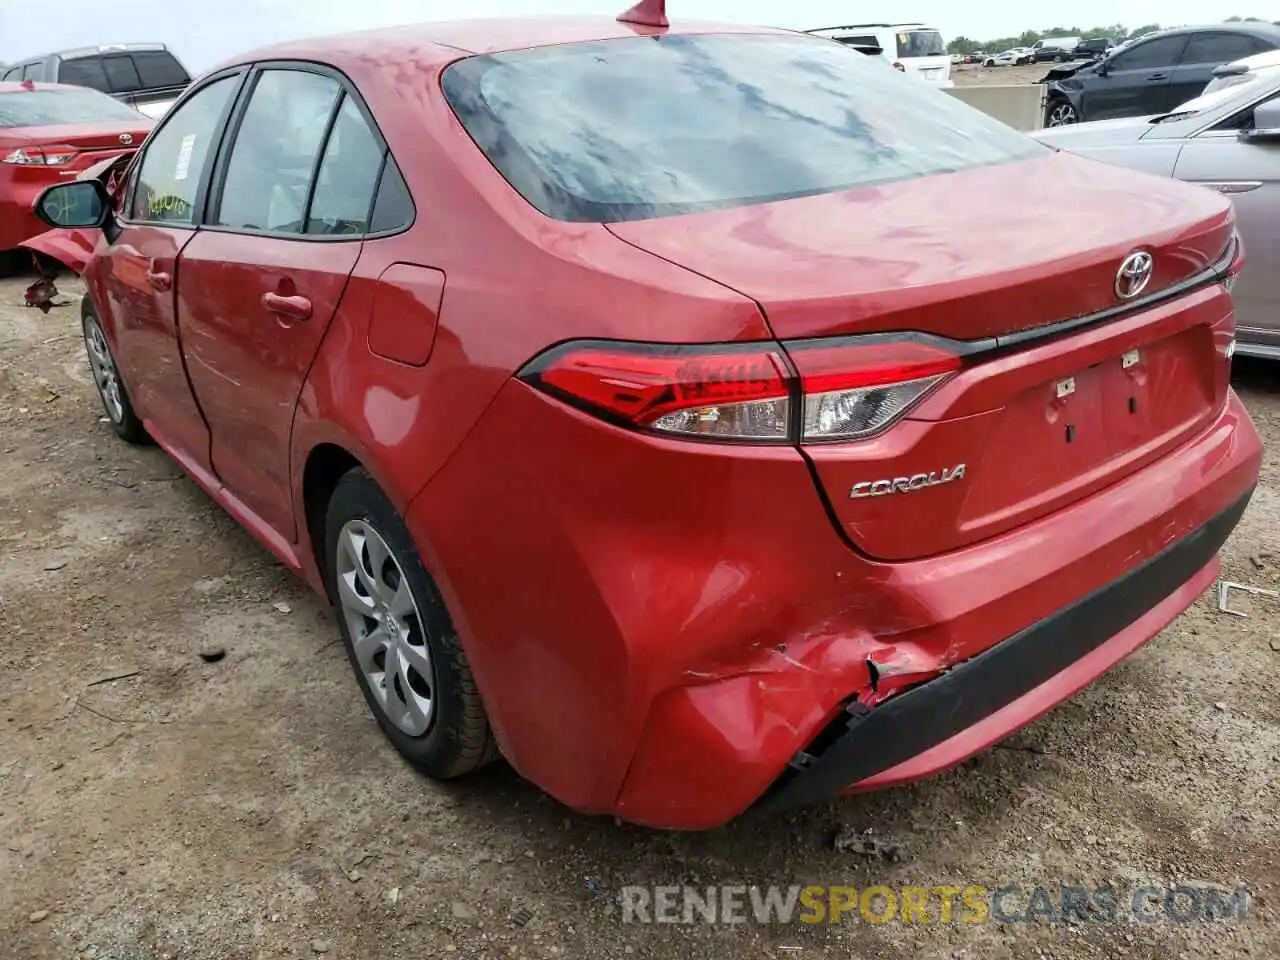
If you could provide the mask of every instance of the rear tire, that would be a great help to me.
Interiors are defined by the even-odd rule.
[[[341,478],[330,500],[325,520],[325,578],[349,659],[364,697],[387,738],[409,763],[433,779],[455,779],[488,764],[498,755],[481,697],[440,592],[422,564],[404,522],[380,488],[366,472],[357,467]]]
[[[86,296],[82,310],[82,329],[91,372],[107,418],[116,434],[128,443],[135,445],[147,445],[152,441],[133,408],[127,390],[121,379],[108,341],[90,302]]]

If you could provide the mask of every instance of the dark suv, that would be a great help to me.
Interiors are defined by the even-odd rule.
[[[9,65],[0,76],[0,80],[50,82],[89,87],[130,105],[153,118],[162,115],[192,81],[188,71],[164,44],[136,43],[81,48],[31,58]]]
[[[1090,60],[1100,58],[1109,52],[1116,45],[1110,38],[1090,38],[1083,41],[1077,45],[1073,51],[1073,59]]]
[[[1085,121],[1161,114],[1199,95],[1212,77],[1215,67],[1262,52],[1280,49],[1280,28],[1260,21],[1171,29],[1149,36],[1093,62],[1076,62],[1053,68],[1041,81],[1049,86],[1045,125],[1051,127]]]

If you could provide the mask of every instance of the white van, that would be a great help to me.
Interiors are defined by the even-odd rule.
[[[954,85],[950,77],[952,61],[941,33],[937,29],[921,23],[873,23],[814,29],[805,32],[862,47],[879,46],[883,57],[896,69],[941,87],[950,87]]]

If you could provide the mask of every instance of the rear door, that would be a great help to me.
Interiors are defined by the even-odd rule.
[[[1081,100],[1083,119],[1087,121],[1124,117],[1133,117],[1166,112],[1172,107],[1169,85],[1173,69],[1180,61],[1187,42],[1186,34],[1151,38],[1105,61],[1105,69],[1097,69],[1078,75],[1084,86]]]
[[[318,66],[277,64],[258,72],[221,157],[204,227],[183,251],[179,266],[179,318],[190,381],[211,429],[210,458],[214,471],[232,495],[288,541],[296,538],[289,479],[289,441],[297,397],[360,253],[386,149],[361,104],[338,76]]]
[[[1223,31],[1204,31],[1191,36],[1178,64],[1170,70],[1170,84],[1169,109],[1200,95],[1212,77],[1213,69],[1217,66],[1250,56],[1268,49],[1266,45],[1251,36]]]
[[[1238,138],[1239,119],[1233,117],[1215,129],[1208,130],[1188,140],[1179,155],[1175,169],[1175,177],[1218,189],[1230,197],[1235,208],[1237,223],[1250,264],[1241,273],[1233,289],[1240,340],[1280,350],[1280,274],[1271,268],[1280,252],[1280,142],[1243,141]]]

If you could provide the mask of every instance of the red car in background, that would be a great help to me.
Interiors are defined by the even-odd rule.
[[[83,327],[93,373],[115,432],[132,443],[153,439],[275,555],[333,603],[357,682],[391,743],[427,775],[454,778],[502,753],[518,771],[573,808],[669,828],[708,828],[740,815],[903,782],[947,768],[1033,720],[1149,640],[1213,582],[1219,548],[1243,514],[1260,469],[1261,443],[1229,380],[1235,330],[1230,287],[1243,261],[1227,197],[1057,152],[836,42],[782,31],[693,23],[672,27],[652,2],[619,18],[438,23],[285,45],[242,57],[199,80],[156,128],[114,193],[92,180],[51,188],[39,208],[52,226],[102,229],[84,276]]]
[[[32,212],[34,202],[46,187],[76,177],[105,158],[138,149],[154,123],[139,112],[106,95],[87,88],[57,84],[0,82],[0,254],[13,249],[48,228]]]

